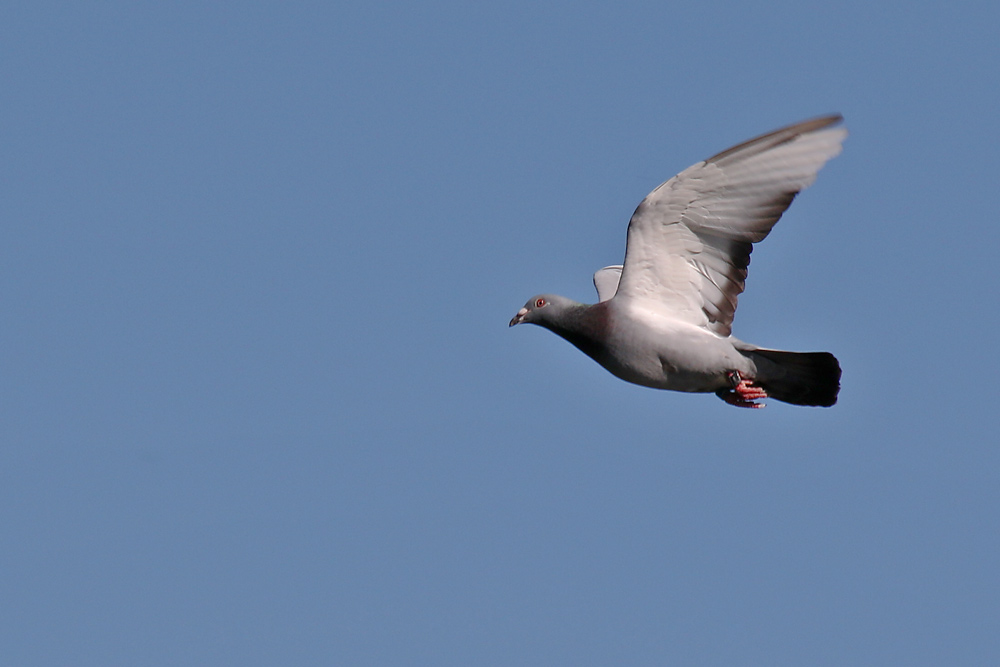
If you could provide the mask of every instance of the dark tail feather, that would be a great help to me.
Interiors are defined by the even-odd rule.
[[[796,405],[829,407],[836,403],[840,387],[841,369],[837,360],[832,354],[824,352],[801,353],[762,349],[745,352],[757,365],[758,373],[753,382],[759,385],[774,399]]]

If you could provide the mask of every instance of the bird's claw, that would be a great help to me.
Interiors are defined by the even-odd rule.
[[[766,391],[761,387],[754,384],[752,380],[743,379],[738,371],[727,372],[727,377],[732,386],[732,390],[718,390],[717,395],[728,404],[738,407],[757,409],[765,407],[764,403],[757,403],[756,400],[768,398]]]

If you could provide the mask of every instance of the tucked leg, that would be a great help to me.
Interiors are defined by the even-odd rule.
[[[769,397],[764,389],[754,384],[752,380],[743,379],[738,371],[732,371],[726,374],[732,386],[730,390],[723,389],[715,393],[722,399],[732,406],[757,409],[765,407],[764,403],[755,403],[756,400]]]

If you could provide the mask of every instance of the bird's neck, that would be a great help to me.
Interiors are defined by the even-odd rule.
[[[559,319],[559,322],[548,322],[544,326],[563,338],[591,357],[598,360],[603,355],[609,323],[609,314],[606,301],[593,305],[577,304],[566,310]]]

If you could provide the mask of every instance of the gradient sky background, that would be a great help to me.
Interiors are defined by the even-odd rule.
[[[995,2],[856,2],[662,2],[6,3],[0,11],[0,435],[0,662],[6,665],[923,665],[1000,663],[1000,472],[997,253],[1000,246],[1000,6]],[[734,331],[745,340],[786,349],[834,351],[845,368],[841,401],[829,411],[772,403],[763,411],[736,410],[712,396],[661,392],[624,384],[548,331],[506,324],[528,297],[545,290],[593,302],[592,271],[622,259],[628,216],[647,191],[688,165],[767,130],[835,110],[843,113],[852,136],[756,252]]]

